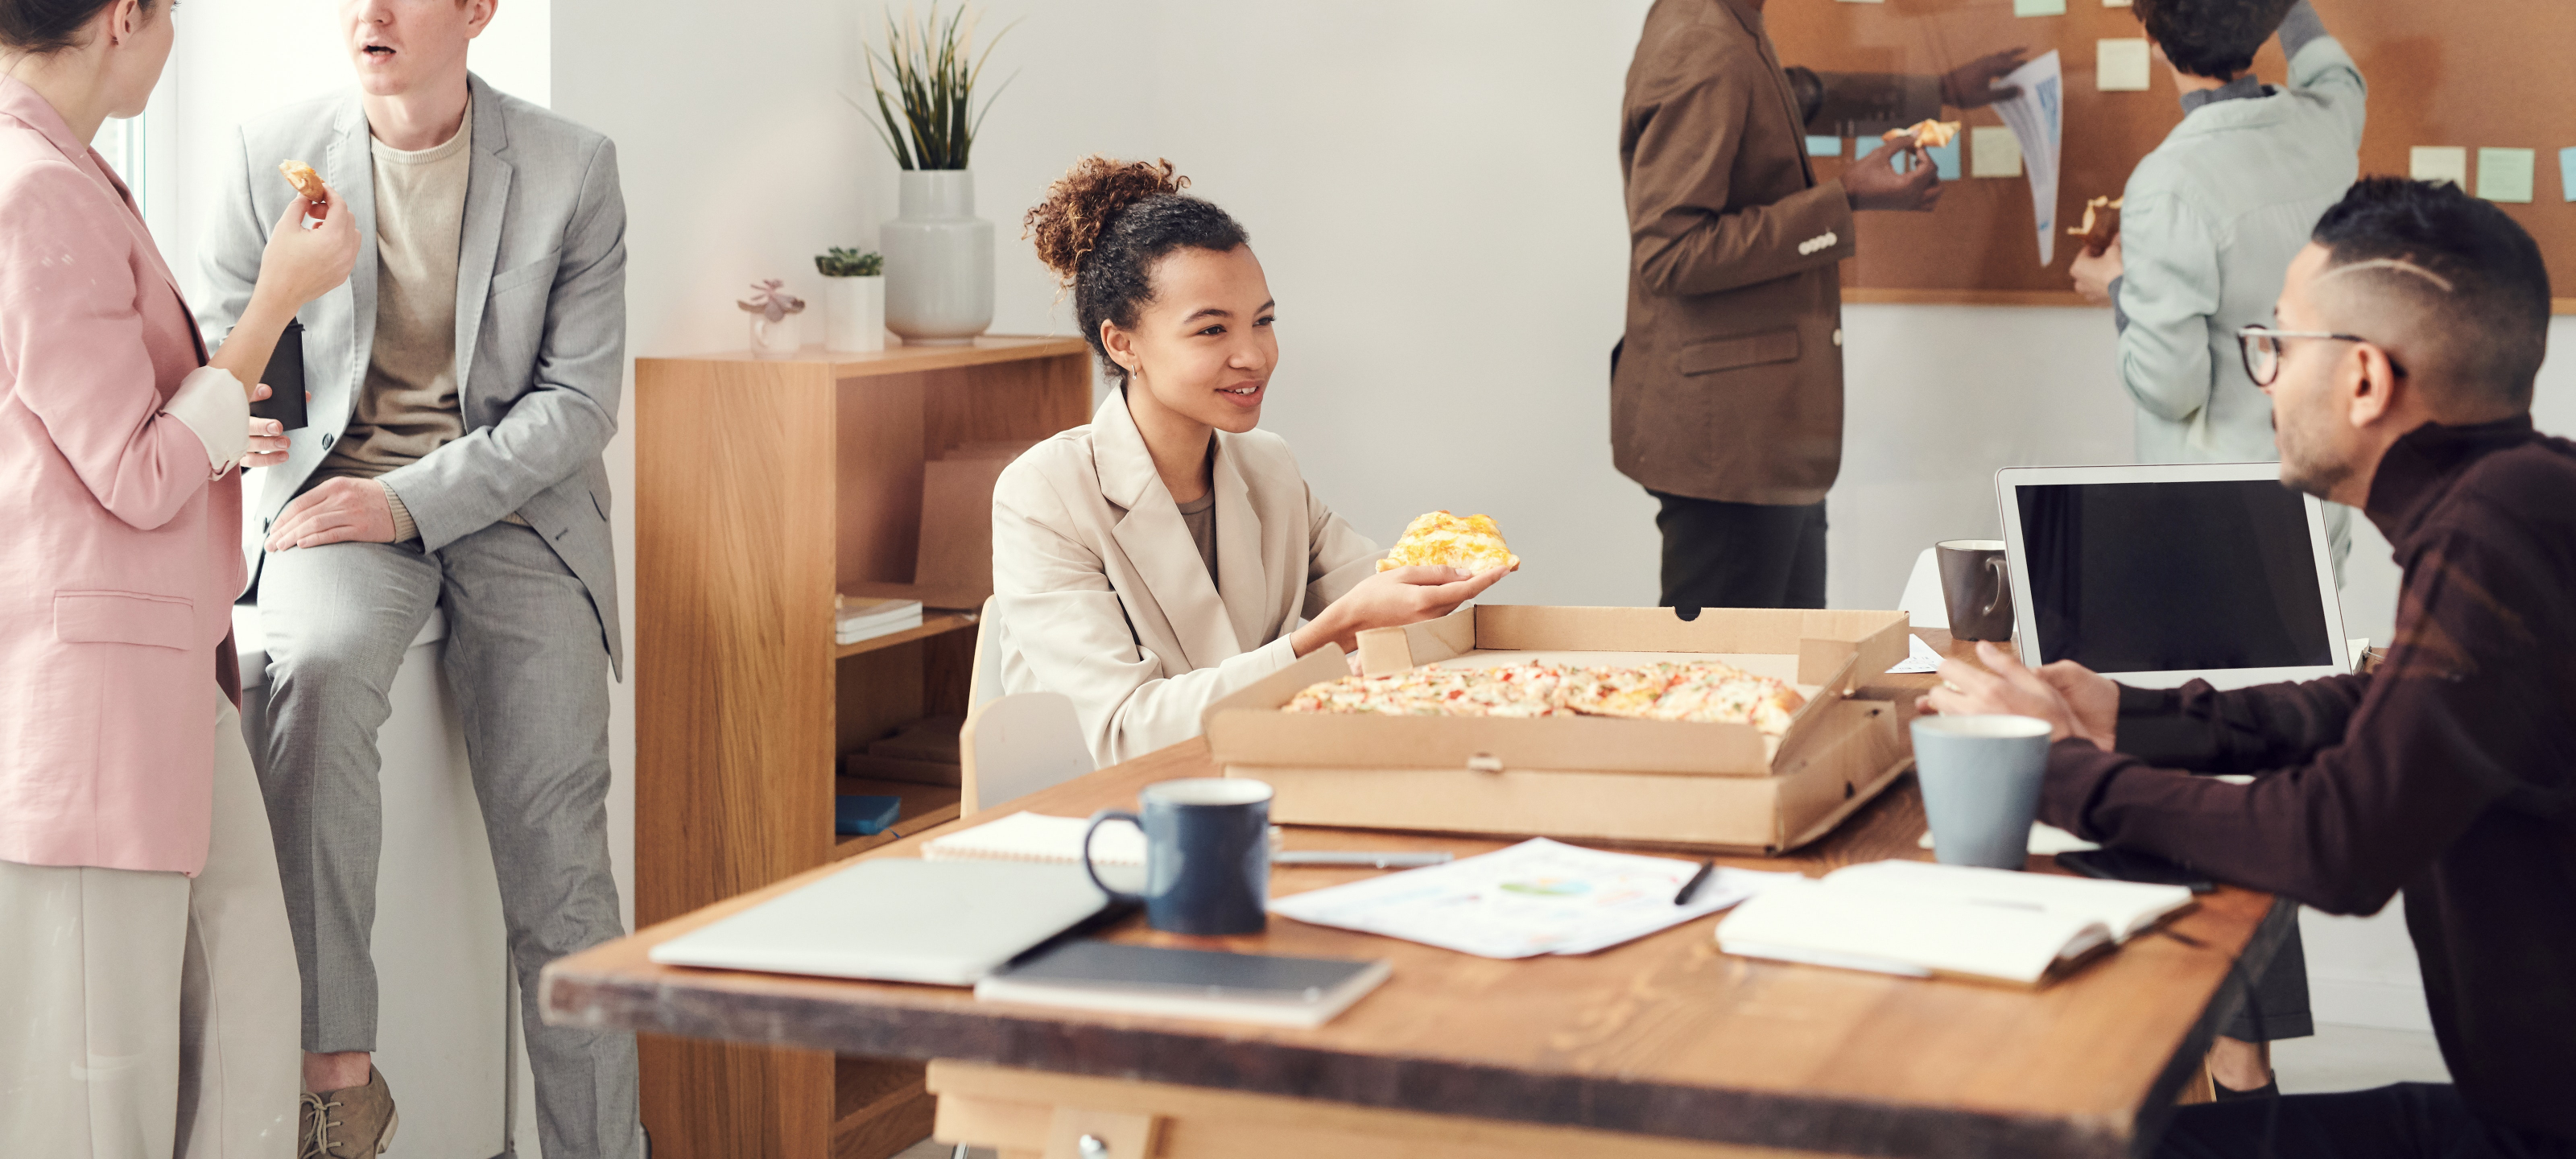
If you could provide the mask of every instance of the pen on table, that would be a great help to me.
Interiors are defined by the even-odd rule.
[[[1681,886],[1674,897],[1673,902],[1676,906],[1685,905],[1690,901],[1700,887],[1712,874],[1715,867],[1713,858],[1704,859],[1698,870]]]
[[[1454,854],[1447,851],[1279,851],[1272,855],[1272,864],[1295,866],[1349,866],[1379,868],[1409,868],[1443,864],[1454,860]]]

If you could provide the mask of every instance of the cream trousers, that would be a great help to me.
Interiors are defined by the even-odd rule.
[[[235,709],[218,692],[210,851],[200,875],[0,862],[0,1156],[58,1159],[283,1159],[295,1153],[300,1076],[298,976],[266,812]]]

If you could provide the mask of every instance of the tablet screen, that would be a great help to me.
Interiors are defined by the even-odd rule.
[[[2070,659],[2101,672],[2146,672],[2332,665],[2333,655],[2302,496],[2271,480],[2024,485],[2015,487],[2033,616],[2043,662]]]

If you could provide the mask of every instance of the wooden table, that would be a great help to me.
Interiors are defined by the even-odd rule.
[[[1132,917],[1106,935],[1122,941],[1394,961],[1391,980],[1327,1027],[1297,1031],[976,1002],[964,989],[660,967],[645,959],[651,946],[832,872],[826,866],[554,963],[546,969],[542,1001],[548,1021],[866,1055],[931,1060],[940,1138],[1070,1159],[1082,1134],[1110,1142],[1112,1157],[1570,1154],[1669,1157],[1811,1153],[1938,1158],[2119,1157],[2145,1150],[2225,1017],[2292,925],[2293,909],[2265,894],[2224,887],[2166,926],[2042,990],[1910,979],[1723,956],[1708,917],[1594,955],[1497,962],[1407,942],[1276,919],[1262,935],[1204,940],[1157,934]],[[1823,840],[1782,859],[1721,858],[1723,864],[1817,872],[1854,861],[1923,856],[1921,800],[1907,777]],[[1006,805],[1070,816],[1132,803],[1148,782],[1216,773],[1202,742],[1188,742]],[[1287,833],[1291,849],[1451,848],[1463,857],[1509,841],[1299,827]],[[1359,878],[1363,869],[1279,868],[1272,889],[1283,896]],[[1878,694],[1914,696],[1931,680],[1888,676]],[[911,857],[934,830],[864,854]],[[706,1091],[708,1114],[722,1114],[729,1091]],[[739,1124],[749,1154],[759,1123]],[[1921,631],[1927,642],[1949,651],[1946,634]]]

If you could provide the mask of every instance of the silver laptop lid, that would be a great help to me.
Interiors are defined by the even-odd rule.
[[[2030,665],[2070,659],[2131,685],[2168,688],[2198,677],[2223,688],[2320,677],[2351,670],[2321,503],[2279,485],[2277,463],[2005,469],[1996,478],[2011,574],[2019,654]]]

